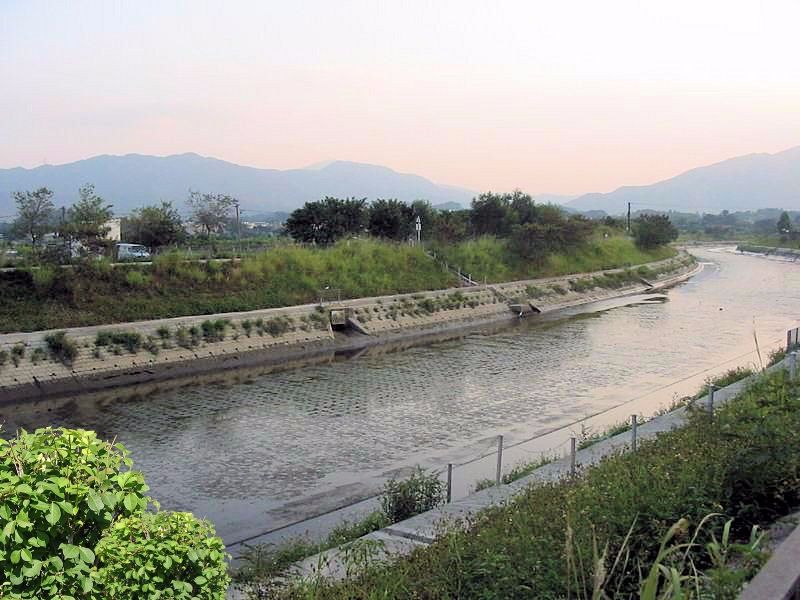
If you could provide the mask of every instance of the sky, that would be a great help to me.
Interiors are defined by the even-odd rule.
[[[128,0],[68,1],[0,0],[0,168],[65,163],[100,154],[167,154],[193,152],[256,167],[287,169],[333,159],[379,164],[474,190],[523,190],[533,193],[577,194],[657,181],[694,167],[753,152],[776,152],[800,144],[800,61],[796,43],[800,4],[797,0],[525,1],[276,1]]]

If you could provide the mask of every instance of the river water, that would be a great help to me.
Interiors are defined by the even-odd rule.
[[[509,326],[474,332],[458,338],[395,351],[384,350],[349,358],[338,357],[284,371],[258,370],[187,382],[172,388],[148,388],[6,409],[0,415],[6,436],[18,427],[32,428],[49,424],[88,428],[125,443],[163,508],[191,511],[211,519],[227,542],[235,542],[371,494],[394,471],[416,465],[434,468],[492,451],[496,435],[503,434],[508,445],[541,435],[506,452],[506,468],[551,447],[560,453],[569,435],[599,430],[634,413],[648,416],[678,396],[695,391],[707,376],[741,364],[758,364],[778,344],[800,316],[800,265],[715,249],[691,250],[706,267],[699,275],[661,295],[630,297],[544,318],[533,317]],[[491,457],[456,470],[455,496],[466,494],[477,478],[491,475],[495,458]]]

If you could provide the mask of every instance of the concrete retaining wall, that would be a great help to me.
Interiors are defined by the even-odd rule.
[[[517,318],[519,312],[549,312],[576,305],[667,286],[690,276],[696,265],[690,256],[683,254],[675,258],[646,265],[646,275],[655,275],[650,282],[638,281],[617,289],[591,286],[591,282],[606,274],[621,273],[621,269],[562,277],[343,301],[351,327],[337,332],[330,324],[329,311],[335,305],[307,305],[275,309],[165,319],[109,325],[66,329],[67,338],[77,345],[78,356],[68,366],[52,356],[46,340],[54,331],[0,335],[0,351],[6,362],[0,368],[0,404],[100,389],[263,363],[287,361],[342,350],[352,350],[394,340],[483,323]],[[97,345],[98,335],[106,332],[135,333],[141,337],[141,347],[131,353],[123,343]],[[225,327],[219,338],[203,334],[203,326],[215,321],[225,321]]]

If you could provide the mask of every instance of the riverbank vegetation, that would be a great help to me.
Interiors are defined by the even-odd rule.
[[[132,462],[123,444],[102,441],[91,431],[47,428],[31,433],[21,431],[11,440],[0,440],[0,598],[78,598],[89,600],[148,598],[224,598],[229,582],[225,549],[210,523],[195,518],[192,514],[149,509],[154,501],[146,495],[148,488],[141,473],[132,469]]]
[[[529,195],[518,191],[508,194],[480,194],[467,211],[436,211],[424,200],[408,204],[394,200],[378,200],[368,205],[365,200],[327,198],[296,210],[286,221],[286,230],[293,240],[275,241],[267,250],[228,261],[197,261],[177,250],[160,254],[148,265],[113,265],[107,260],[85,258],[67,266],[45,262],[29,268],[0,273],[0,333],[46,329],[288,306],[318,301],[322,290],[334,290],[337,297],[351,298],[439,289],[458,285],[457,272],[472,274],[473,279],[497,282],[632,266],[672,256],[675,252],[666,245],[674,236],[672,226],[665,217],[643,216],[634,225],[634,236],[628,237],[613,218],[603,223],[568,214],[555,206],[535,204]],[[193,214],[209,241],[226,232],[226,214],[236,202],[227,196],[192,193]],[[90,231],[60,229],[64,243],[74,238],[88,245],[99,243],[109,208],[87,185],[81,222],[93,223]],[[37,227],[28,228],[40,234],[47,229],[46,215],[38,215]],[[408,243],[414,236],[417,223],[425,246]]]
[[[379,240],[345,240],[328,247],[301,246],[285,243],[259,254],[244,257],[241,261],[187,262],[179,252],[157,256],[152,265],[113,266],[104,261],[86,261],[69,268],[45,267],[0,273],[0,333],[103,324],[170,317],[281,307],[318,301],[321,292],[351,298],[447,288],[458,284],[454,272],[443,269],[443,260],[453,264],[461,260],[477,279],[483,272],[490,282],[588,271],[647,262],[674,255],[672,248],[639,249],[628,238],[597,236],[572,251],[552,254],[538,264],[517,259],[505,240],[489,237],[438,248],[445,256],[433,261],[420,247]]]
[[[645,592],[655,597],[700,597],[735,598],[743,582],[753,575],[764,560],[753,527],[770,523],[795,509],[800,500],[800,390],[784,370],[758,377],[741,395],[716,411],[712,419],[702,410],[690,410],[688,425],[641,443],[637,452],[610,456],[575,479],[535,486],[507,505],[485,511],[466,524],[467,530],[453,529],[436,542],[391,565],[369,565],[362,574],[338,583],[316,580],[297,583],[283,590],[284,598],[447,597],[507,598],[520,596],[542,598],[638,597]],[[354,569],[364,566],[362,554],[353,552]],[[673,570],[670,581],[661,574]]]

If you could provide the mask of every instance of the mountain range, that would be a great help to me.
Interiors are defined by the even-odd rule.
[[[303,169],[279,170],[248,167],[191,153],[161,157],[136,154],[119,156],[103,155],[61,165],[46,165],[30,169],[18,168],[0,169],[0,216],[15,214],[16,209],[11,194],[15,191],[46,187],[54,191],[54,201],[57,206],[69,205],[76,200],[78,187],[86,183],[94,183],[97,192],[113,205],[115,214],[123,215],[138,207],[164,200],[171,200],[181,209],[190,189],[206,192],[226,193],[239,199],[243,210],[263,212],[290,211],[309,201],[318,200],[325,196],[381,198],[395,198],[406,201],[426,199],[435,205],[467,206],[475,194],[468,189],[438,184],[418,175],[400,173],[386,167],[345,161],[331,161]]]
[[[594,193],[586,194],[568,202],[566,206],[577,211],[602,210],[610,214],[623,214],[627,209],[627,202],[632,203],[632,210],[652,209],[661,211],[702,212],[716,213],[726,209],[730,211],[770,208],[800,209],[800,146],[773,154],[761,153],[742,156],[690,170],[669,179],[648,185],[621,187],[610,193]]]
[[[138,207],[164,200],[172,200],[182,210],[190,189],[229,194],[239,199],[242,209],[251,213],[289,212],[306,202],[326,196],[380,198],[396,198],[406,201],[425,199],[443,209],[452,210],[468,206],[476,193],[468,189],[435,183],[418,175],[401,173],[383,166],[344,161],[327,161],[302,169],[280,170],[249,167],[191,153],[161,157],[136,154],[99,156],[61,165],[46,165],[30,169],[20,168],[0,169],[0,222],[17,212],[11,195],[14,191],[48,187],[54,191],[56,206],[68,205],[77,199],[77,189],[85,183],[93,183],[98,193],[112,203],[116,214],[123,215]],[[534,196],[536,202],[561,204],[572,212],[604,211],[610,214],[624,214],[630,201],[633,211],[648,209],[690,212],[713,212],[770,208],[800,209],[800,150],[799,146],[776,154],[752,154],[693,169],[666,180],[648,185],[622,187],[610,193],[591,193],[576,197],[543,194]]]

